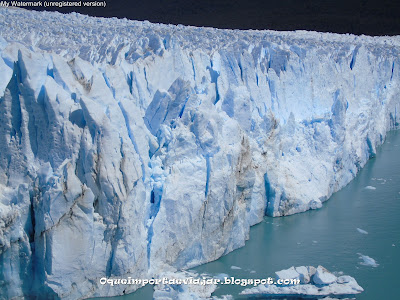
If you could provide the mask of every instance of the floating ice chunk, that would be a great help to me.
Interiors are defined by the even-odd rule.
[[[327,269],[319,265],[313,277],[313,282],[318,285],[328,285],[332,283],[336,282],[337,278],[334,274],[330,273]]]
[[[252,274],[257,273],[255,272],[257,271],[253,270],[249,272]],[[394,246],[394,245],[393,244],[393,246]]]
[[[370,186],[366,186],[365,189],[370,190],[376,190],[376,187]]]
[[[364,255],[360,253],[357,254],[361,257],[358,257],[364,261],[359,263],[361,264],[361,265],[374,267],[378,267],[379,265],[374,259],[368,256]]]
[[[309,274],[310,277],[314,275],[315,274],[317,269],[315,267],[311,266],[307,266],[307,267]]]
[[[298,271],[292,266],[291,268],[284,270],[280,270],[282,271],[275,272],[277,279],[300,279],[300,275]]]
[[[363,292],[363,288],[359,285],[353,277],[344,275],[345,276],[336,277],[321,266],[316,269],[311,266],[306,267],[297,267],[294,269],[301,272],[308,270],[308,276],[312,276],[313,272],[317,271],[314,276],[326,277],[324,282],[330,282],[329,284],[319,285],[314,285],[312,280],[309,284],[301,284],[288,286],[274,285],[259,285],[253,288],[248,288],[241,292],[241,295],[255,295],[272,296],[290,298],[294,297],[305,298],[319,298],[330,299],[324,297],[331,297],[335,298],[340,297],[340,298],[350,296]],[[282,273],[293,270],[291,267],[290,269],[277,272],[276,273]]]
[[[242,268],[237,266],[236,266],[232,265],[231,268],[233,270],[238,270]]]
[[[299,278],[301,283],[305,283],[306,284],[310,282],[310,276],[308,268],[304,266],[300,266],[295,268],[296,272],[300,275]]]
[[[368,232],[362,229],[358,228],[357,227],[357,231],[361,233],[362,234],[368,234]]]

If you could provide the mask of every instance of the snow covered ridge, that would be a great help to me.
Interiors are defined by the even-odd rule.
[[[164,272],[188,268],[213,260],[243,245],[248,236],[250,226],[261,221],[264,215],[282,216],[320,207],[329,196],[349,182],[383,142],[387,131],[398,126],[400,64],[398,38],[376,38],[300,32],[291,33],[217,30],[85,17],[77,14],[41,13],[15,9],[0,9],[0,263],[1,297],[6,299],[26,295],[71,299],[122,294],[134,291],[136,286],[103,287],[98,281],[103,277],[150,278]]]

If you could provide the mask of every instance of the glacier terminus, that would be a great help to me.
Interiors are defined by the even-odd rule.
[[[319,208],[334,193],[351,181],[385,139],[386,132],[397,127],[400,101],[400,37],[373,37],[299,31],[291,32],[227,30],[158,24],[120,19],[95,18],[74,13],[65,14],[0,8],[0,299],[20,298],[29,296],[70,299],[119,295],[135,291],[139,285],[100,285],[100,277],[150,278],[162,273],[186,269],[212,261],[242,246],[248,238],[250,226],[261,222],[265,215],[279,217]]]

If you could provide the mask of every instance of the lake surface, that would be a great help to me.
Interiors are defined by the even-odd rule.
[[[276,218],[265,217],[263,222],[251,228],[250,237],[245,246],[215,261],[192,269],[198,272],[215,275],[225,273],[236,278],[262,278],[274,276],[274,272],[294,266],[309,265],[317,266],[321,265],[333,272],[342,272],[355,278],[365,291],[355,298],[363,300],[388,299],[399,299],[397,287],[400,277],[400,137],[400,131],[388,133],[385,144],[377,149],[377,155],[369,161],[352,182],[331,197],[320,209],[286,217]],[[213,295],[219,296],[230,293],[236,299],[248,299],[237,294],[245,288],[238,286],[220,286]],[[149,286],[132,294],[115,298],[122,299],[151,299],[153,287]],[[359,253],[374,258],[379,265],[375,267],[363,265]],[[367,232],[362,234],[357,228]],[[241,267],[232,269],[232,266]]]

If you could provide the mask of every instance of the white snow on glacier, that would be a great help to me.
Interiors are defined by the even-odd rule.
[[[351,180],[384,140],[386,132],[398,125],[400,59],[400,37],[372,37],[304,32],[242,31],[154,24],[132,21],[0,8],[0,266],[1,298],[35,295],[71,299],[122,294],[137,290],[137,286],[101,286],[98,280],[104,276],[115,277],[150,278],[161,272],[171,272],[211,261],[243,245],[248,236],[250,226],[261,221],[264,215],[281,216],[318,208],[335,192]]]

